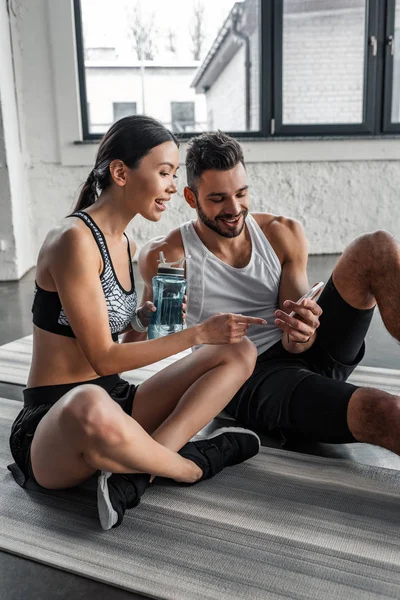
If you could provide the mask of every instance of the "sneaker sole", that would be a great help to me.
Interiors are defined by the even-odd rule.
[[[193,439],[194,442],[201,440],[207,440],[212,439],[222,434],[227,433],[240,433],[254,436],[258,440],[259,448],[260,450],[261,446],[261,441],[258,435],[254,432],[250,430],[244,428],[234,427],[223,427],[216,430],[210,434],[200,435],[197,434]]]
[[[98,478],[97,493],[97,498],[98,514],[101,526],[105,531],[110,529],[118,522],[118,514],[113,507],[110,498],[107,480],[111,475],[111,473],[103,471]]]

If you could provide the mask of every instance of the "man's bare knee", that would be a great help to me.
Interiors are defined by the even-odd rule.
[[[377,230],[373,232],[366,235],[368,240],[372,247],[377,250],[377,253],[381,256],[386,254],[388,250],[391,251],[399,251],[399,245],[396,239],[388,232],[384,230]]]
[[[360,309],[369,309],[376,305],[376,299],[373,287],[373,283],[377,277],[377,272],[380,273],[384,270],[382,266],[382,258],[379,258],[380,253],[386,253],[382,246],[388,243],[388,234],[382,230],[358,236],[344,251],[339,260],[333,272],[333,281],[338,292],[346,302],[355,308]]]
[[[363,234],[357,237],[345,250],[338,264],[340,263],[342,258],[351,262],[355,262],[359,263],[360,267],[370,274],[380,274],[384,265],[388,262],[393,263],[393,259],[400,259],[400,246],[397,240],[391,234],[384,230],[376,230],[376,231]]]
[[[400,398],[386,392],[372,388],[359,388],[351,397],[348,408],[348,425],[351,432],[356,439],[361,442],[382,446],[399,454],[400,448],[400,441],[397,437],[396,433],[399,429],[400,423]]]

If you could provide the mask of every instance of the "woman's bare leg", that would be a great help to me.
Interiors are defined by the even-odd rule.
[[[193,482],[201,477],[200,469],[190,461],[184,459],[175,453],[225,406],[253,370],[256,354],[254,346],[246,339],[240,344],[204,348],[165,369],[140,386],[135,398],[133,415],[135,419],[135,409],[147,430],[158,428],[153,439],[138,422],[126,415],[102,388],[89,384],[77,387],[70,391],[53,406],[39,424],[32,443],[31,454],[32,468],[38,483],[47,488],[65,488],[80,484],[98,470],[125,473],[147,472],[181,481]]]
[[[245,337],[240,344],[217,346],[206,346],[164,369],[140,385],[135,397],[132,415],[153,437],[158,442],[169,449],[177,451],[194,435],[212,420],[229,402],[241,386],[253,372],[257,355],[255,345]]]
[[[37,482],[44,487],[51,489],[72,487],[83,482],[98,470],[126,473],[148,472],[180,481],[195,482],[202,476],[201,468],[153,440],[130,416],[126,415],[113,399],[99,386],[87,384],[75,388],[69,392],[53,406],[39,424],[34,436],[31,449],[32,468]]]

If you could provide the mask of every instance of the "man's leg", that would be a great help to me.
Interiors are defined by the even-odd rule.
[[[361,309],[368,309],[378,305],[384,324],[391,335],[400,341],[400,243],[387,232],[381,231],[376,232],[358,237],[348,246],[340,258],[333,272],[333,281],[337,290],[345,301],[354,308]]]
[[[336,289],[347,303],[357,309],[366,310],[377,304],[384,323],[390,334],[400,341],[400,245],[391,235],[383,231],[357,237],[344,252],[334,270],[333,279]],[[382,446],[400,455],[400,397],[373,388],[359,388],[352,395],[349,402],[347,414],[348,427],[356,440]]]

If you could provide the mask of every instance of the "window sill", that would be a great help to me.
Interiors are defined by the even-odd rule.
[[[250,163],[291,162],[333,162],[364,161],[400,161],[400,135],[395,135],[386,136],[319,137],[255,138],[244,138],[238,139],[244,151],[245,162]],[[73,142],[63,149],[62,164],[66,166],[93,166],[98,146],[100,140],[84,140]],[[187,144],[186,139],[180,146],[180,164],[184,163]]]
[[[244,136],[242,137],[236,136],[236,138],[240,143],[245,142],[274,142],[317,141],[340,141],[363,140],[400,140],[400,134],[395,134],[380,135],[337,135],[333,136],[325,135],[303,136],[274,136],[260,137]],[[101,138],[97,139],[86,139],[73,141],[74,145],[85,145],[100,144]],[[192,136],[181,140],[182,143],[187,143],[196,135],[200,135],[199,133]]]

